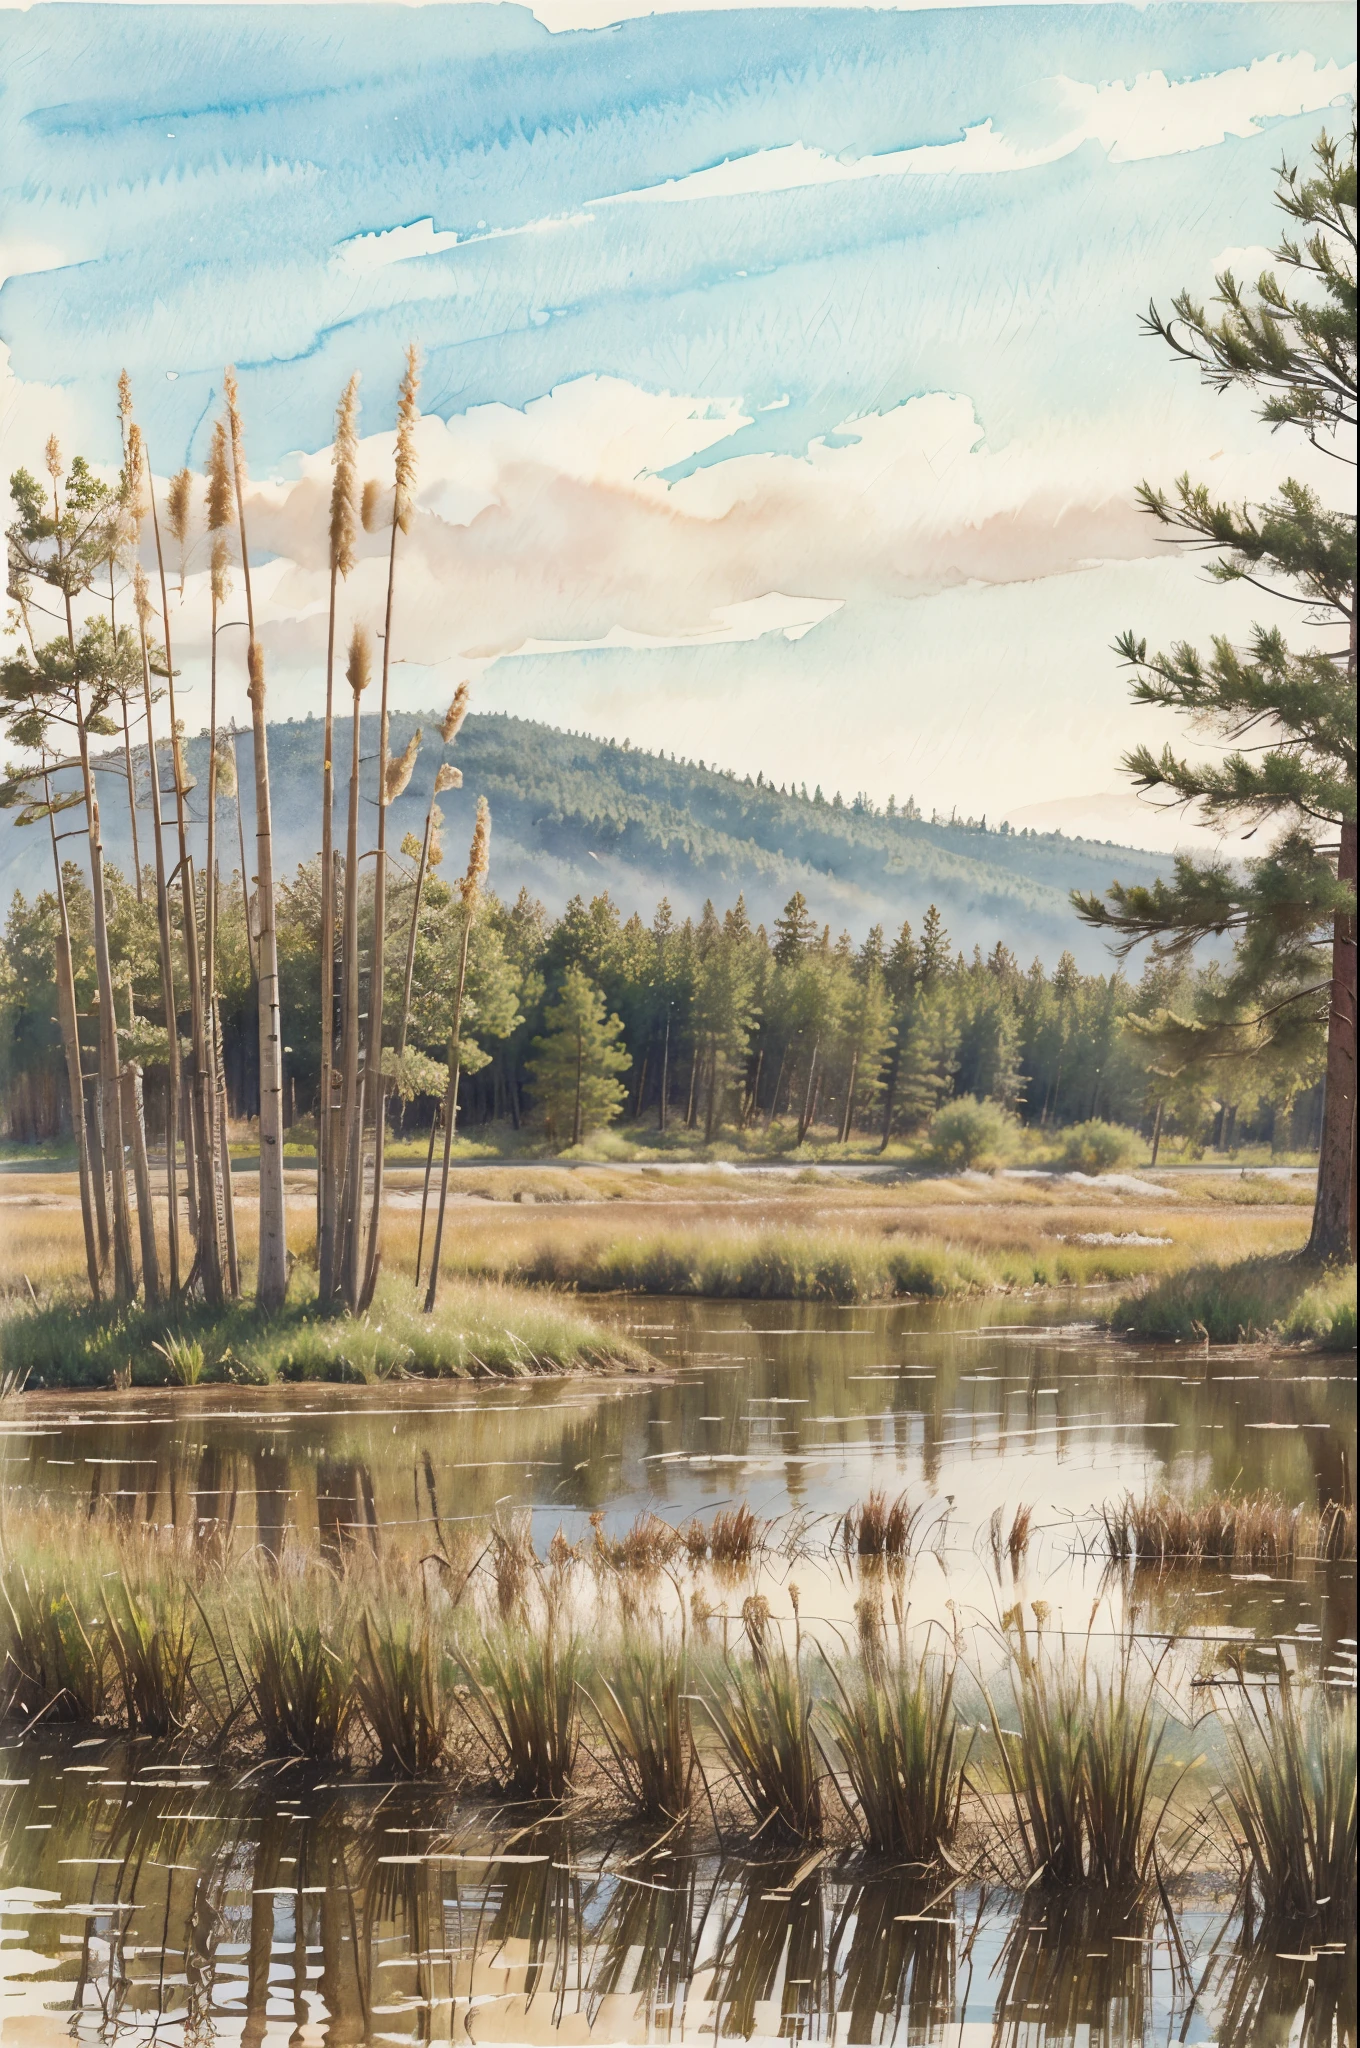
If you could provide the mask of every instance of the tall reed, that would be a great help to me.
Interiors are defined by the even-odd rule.
[[[353,1668],[340,1646],[344,1633],[315,1588],[292,1590],[277,1576],[261,1574],[255,1584],[255,1597],[245,1630],[243,1649],[236,1652],[236,1663],[254,1711],[254,1718],[267,1754],[327,1761],[342,1753],[354,1703]]]
[[[125,1568],[105,1587],[104,1600],[110,1649],[118,1675],[125,1721],[130,1733],[161,1736],[182,1733],[190,1727],[198,1700],[194,1684],[194,1667],[199,1645],[200,1615],[185,1583],[171,1574],[144,1574],[135,1581]]]
[[[805,1673],[800,1631],[792,1655],[782,1643],[769,1644],[764,1616],[748,1617],[749,1658],[726,1657],[721,1675],[710,1682],[702,1702],[722,1746],[733,1777],[756,1818],[758,1834],[770,1826],[802,1839],[819,1840],[823,1829],[822,1771],[812,1724],[812,1696]]]
[[[585,1650],[580,1638],[551,1606],[542,1625],[505,1627],[483,1637],[480,1655],[464,1654],[461,1666],[483,1712],[475,1725],[498,1781],[513,1795],[532,1800],[562,1800],[571,1787],[580,1739],[579,1687],[586,1674]]]
[[[0,1702],[5,1712],[18,1713],[30,1721],[40,1718],[91,1723],[102,1717],[108,1702],[109,1651],[107,1622],[98,1612],[97,1573],[71,1559],[48,1553],[31,1557],[27,1563],[13,1558],[0,1571],[4,1658],[0,1673]]]
[[[1280,1658],[1276,1685],[1256,1703],[1239,1667],[1242,1706],[1226,1718],[1234,1767],[1227,1794],[1246,1844],[1252,1878],[1266,1913],[1272,1915],[1354,1930],[1357,1900],[1357,1741],[1354,1699],[1316,1685],[1305,1691]]]
[[[431,1775],[445,1766],[451,1754],[454,1720],[453,1661],[439,1641],[428,1608],[417,1619],[407,1614],[364,1614],[361,1623],[361,1652],[355,1675],[357,1701],[373,1737],[381,1764],[411,1778]]]
[[[659,1631],[649,1636],[630,1628],[611,1655],[609,1676],[601,1672],[591,1699],[616,1771],[619,1787],[634,1813],[643,1820],[676,1822],[690,1810],[696,1761],[689,1711],[687,1646],[683,1636],[677,1640]]]
[[[912,1648],[904,1617],[897,1622],[895,1645],[889,1650],[876,1627],[862,1644],[858,1670],[849,1678],[831,1666],[837,1696],[822,1709],[854,1791],[858,1827],[871,1851],[929,1865],[951,1846],[958,1824],[968,1747],[961,1744],[954,1708],[955,1654],[923,1655]]]

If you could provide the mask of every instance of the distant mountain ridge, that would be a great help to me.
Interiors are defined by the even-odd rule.
[[[707,896],[724,909],[742,892],[752,920],[769,922],[796,889],[803,892],[815,917],[860,936],[875,922],[894,932],[906,917],[916,926],[931,901],[938,905],[955,944],[988,948],[1000,937],[1025,961],[1037,953],[1051,965],[1065,946],[1092,970],[1108,963],[1106,948],[1072,914],[1067,893],[1074,888],[1102,890],[1114,879],[1146,883],[1169,871],[1170,860],[1144,851],[1053,834],[1031,835],[958,823],[934,823],[811,801],[738,776],[502,714],[469,716],[453,752],[465,784],[442,799],[446,873],[460,868],[477,796],[486,795],[493,815],[491,885],[507,899],[524,886],[557,912],[571,895],[609,892],[626,914],[636,910],[648,919],[664,894],[678,915],[697,914]],[[311,719],[277,723],[269,728],[276,875],[282,879],[318,851],[323,722]],[[411,783],[390,810],[389,845],[422,828],[441,751],[437,714],[393,714],[390,744],[399,752],[418,724],[427,735]],[[17,828],[12,813],[0,813],[0,885],[31,895],[51,882],[46,828]],[[106,856],[127,869],[131,837],[120,753],[103,756],[99,787]],[[378,720],[364,718],[364,844],[372,844]],[[204,734],[185,743],[197,786],[190,799],[200,860],[208,743]],[[250,735],[240,733],[237,746],[248,861],[254,853]],[[336,744],[336,833],[342,841],[347,798],[348,720]],[[234,808],[227,804],[219,817],[220,857],[226,872],[239,865]],[[151,857],[143,747],[139,831],[143,863]]]

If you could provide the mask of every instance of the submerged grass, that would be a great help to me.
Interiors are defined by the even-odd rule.
[[[1120,1300],[1111,1313],[1113,1323],[1130,1334],[1150,1341],[1227,1343],[1261,1341],[1306,1343],[1324,1351],[1345,1352],[1356,1349],[1356,1266],[1323,1268],[1298,1256],[1253,1257],[1232,1263],[1205,1263],[1162,1276],[1142,1292]]]

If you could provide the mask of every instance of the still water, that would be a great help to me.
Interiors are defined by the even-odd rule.
[[[606,1838],[585,1819],[532,1823],[440,1790],[277,1770],[221,1777],[151,1744],[37,1735],[0,1750],[0,2040],[277,2044],[476,2041],[828,2040],[987,2043],[1355,2038],[1354,1952],[1292,1960],[1260,1945],[1208,1879],[1179,1895],[1174,1923],[1152,1904],[1108,1918],[1087,1898],[1065,1905],[963,1883],[937,1897],[915,1877],[743,1844],[741,1854]],[[1217,1352],[1130,1350],[1057,1313],[1048,1301],[842,1309],[770,1303],[619,1302],[605,1307],[658,1357],[655,1377],[439,1387],[424,1384],[26,1399],[0,1423],[5,1498],[160,1523],[230,1520],[236,1547],[373,1542],[428,1515],[426,1461],[446,1520],[526,1509],[540,1552],[556,1531],[588,1538],[592,1512],[618,1533],[647,1509],[674,1523],[744,1500],[776,1526],[756,1580],[776,1604],[793,1573],[810,1623],[835,1633],[851,1616],[855,1576],[834,1539],[838,1517],[876,1487],[920,1506],[923,1537],[907,1581],[913,1613],[988,1622],[1012,1599],[1040,1597],[1079,1623],[1109,1586],[1099,1510],[1128,1489],[1273,1486],[1297,1502],[1346,1497],[1355,1458],[1355,1383],[1347,1360],[1308,1359],[1299,1371]],[[1355,1566],[1336,1564],[1269,1575],[1186,1572],[1127,1593],[1145,1626],[1170,1630],[1211,1659],[1224,1643],[1282,1645],[1303,1666],[1354,1678]],[[1015,1567],[994,1557],[989,1526],[1031,1507],[1034,1535]]]

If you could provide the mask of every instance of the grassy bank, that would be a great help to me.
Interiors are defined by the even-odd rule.
[[[1160,1277],[1144,1289],[1119,1301],[1111,1313],[1114,1326],[1147,1341],[1232,1343],[1262,1341],[1311,1345],[1329,1352],[1355,1351],[1357,1339],[1356,1309],[1357,1267],[1324,1268],[1295,1256],[1246,1258],[1232,1263],[1200,1263]]]
[[[540,1373],[646,1370],[649,1356],[623,1334],[605,1329],[580,1312],[523,1289],[472,1280],[450,1285],[435,1315],[424,1316],[414,1290],[397,1278],[383,1283],[367,1316],[323,1315],[295,1277],[291,1298],[280,1315],[263,1318],[248,1301],[211,1312],[200,1302],[187,1302],[174,1309],[111,1308],[63,1297],[23,1308],[16,1305],[0,1323],[0,1367],[7,1380],[34,1388],[229,1383],[265,1385],[278,1381],[366,1382],[396,1375],[437,1378],[517,1377]]]

